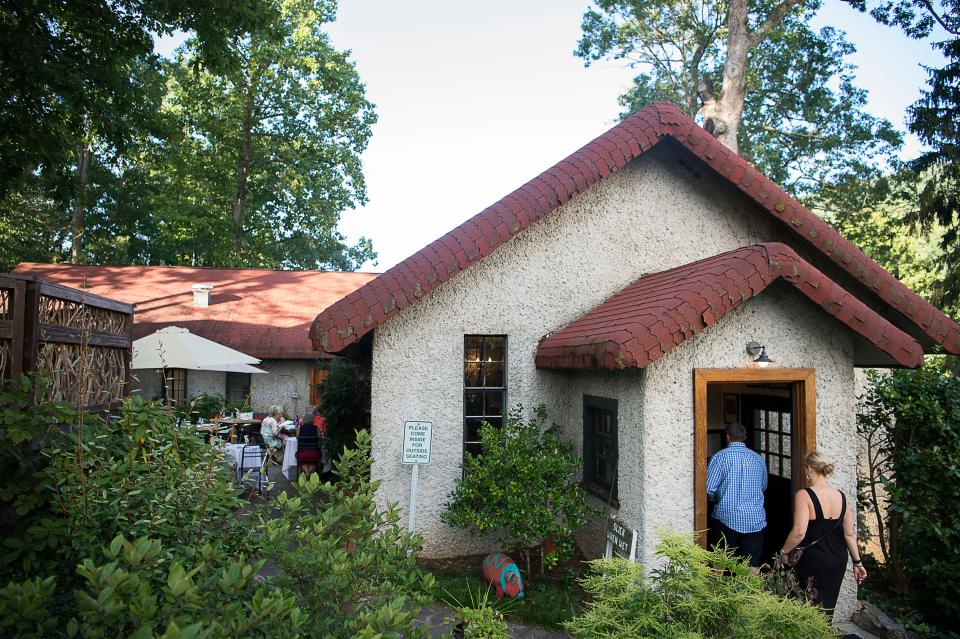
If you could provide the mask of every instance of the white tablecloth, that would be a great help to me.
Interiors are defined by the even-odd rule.
[[[243,453],[244,446],[256,446],[252,444],[245,444],[227,443],[225,446],[225,454],[234,460],[237,466],[237,479],[239,480],[241,460]]]
[[[287,437],[284,449],[282,465],[282,473],[287,479],[293,481],[297,479],[297,475],[298,467],[296,457],[296,453],[298,449],[297,437]]]

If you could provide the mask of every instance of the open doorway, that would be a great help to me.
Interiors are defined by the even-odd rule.
[[[792,505],[794,492],[803,487],[802,459],[815,445],[815,391],[813,371],[808,369],[751,369],[717,370],[695,370],[695,525],[697,531],[707,531],[709,514],[706,496],[706,469],[709,458],[724,446],[723,434],[726,423],[739,420],[747,429],[747,446],[761,455],[767,463],[768,487],[764,495],[767,524],[763,561],[768,561],[784,541],[792,524]],[[700,544],[706,544],[706,535],[699,535]]]

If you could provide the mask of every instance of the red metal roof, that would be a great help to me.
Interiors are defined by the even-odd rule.
[[[782,243],[766,243],[738,249],[666,271],[642,277],[572,323],[541,340],[535,359],[538,369],[615,369],[644,367],[687,339],[712,325],[743,302],[757,295],[779,279],[789,283],[832,316],[888,354],[903,366],[915,367],[923,364],[923,352],[919,342],[898,329],[808,263]]]
[[[464,269],[487,256],[511,238],[597,182],[627,165],[665,137],[672,138],[726,179],[794,233],[865,286],[892,309],[900,313],[949,353],[960,354],[960,326],[904,285],[810,211],[788,195],[739,156],[729,150],[672,104],[660,103],[645,107],[523,186],[320,313],[310,329],[315,347],[331,352],[339,352]]]
[[[309,338],[309,324],[321,310],[378,276],[369,273],[142,266],[102,266],[59,264],[21,263],[14,272],[74,287],[135,305],[134,337],[138,338],[169,325],[177,325],[197,334],[258,358],[313,359],[327,356],[314,349]],[[193,306],[192,284],[214,284],[207,308]]]

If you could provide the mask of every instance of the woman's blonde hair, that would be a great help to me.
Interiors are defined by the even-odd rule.
[[[805,466],[818,473],[824,476],[828,476],[834,472],[835,468],[835,464],[824,455],[817,451],[815,451],[808,454],[805,458]]]

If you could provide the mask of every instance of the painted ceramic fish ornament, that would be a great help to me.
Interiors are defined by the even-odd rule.
[[[520,572],[515,562],[507,556],[501,553],[494,553],[485,557],[483,561],[483,578],[485,582],[494,586],[497,597],[507,596],[520,599],[524,598],[523,584]]]

